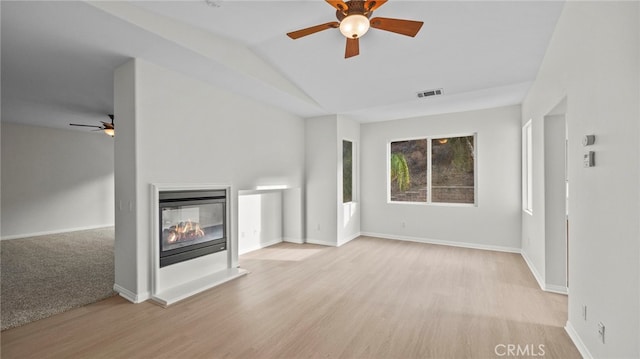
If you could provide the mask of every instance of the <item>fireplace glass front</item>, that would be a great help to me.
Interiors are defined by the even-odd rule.
[[[174,191],[160,192],[159,196],[160,220],[160,267],[162,267],[224,250],[226,249],[226,190],[209,190],[207,191]]]

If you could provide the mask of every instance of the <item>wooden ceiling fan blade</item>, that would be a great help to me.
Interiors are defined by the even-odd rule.
[[[359,55],[359,38],[352,39],[348,38],[347,38],[345,54],[345,59],[348,58]]]
[[[370,26],[378,29],[392,32],[412,37],[415,37],[421,28],[424,22],[409,20],[377,17],[370,20]]]
[[[340,24],[334,21],[334,22],[325,23],[325,24],[318,25],[303,29],[287,33],[287,37],[288,36],[293,39],[297,39],[305,36],[313,34],[317,32],[332,28],[338,28]]]
[[[93,125],[77,124],[68,124],[72,126],[90,127],[98,128],[102,128],[102,126]]]
[[[365,9],[369,12],[371,12],[377,9],[381,6],[385,4],[388,0],[371,0],[365,2]]]
[[[114,127],[115,126],[111,123],[102,121],[101,122],[103,125],[104,129],[113,129]]]
[[[346,12],[348,9],[348,5],[342,0],[326,0],[327,4],[328,3],[335,8],[340,11]]]

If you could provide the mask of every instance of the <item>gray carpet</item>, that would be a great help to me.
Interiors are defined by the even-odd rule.
[[[114,295],[114,228],[106,228],[11,240],[0,241],[1,260],[0,264],[1,296],[1,330],[12,328],[65,311],[92,303]]]

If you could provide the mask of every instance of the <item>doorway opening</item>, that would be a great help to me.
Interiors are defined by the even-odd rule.
[[[569,216],[568,212],[569,194],[569,184],[567,160],[568,144],[568,128],[566,118],[566,106],[567,102],[565,98],[544,117],[544,180],[545,214],[545,287],[550,291],[562,293],[568,293],[568,253],[569,240],[568,236]]]

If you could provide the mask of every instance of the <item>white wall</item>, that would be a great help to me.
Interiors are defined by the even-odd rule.
[[[137,166],[136,145],[136,130],[135,61],[132,60],[117,68],[114,74],[114,108],[115,116],[118,120],[118,132],[115,138],[115,163],[115,198],[116,202],[114,255],[115,265],[115,287],[122,294],[126,293],[128,298],[136,302],[140,300],[138,292],[139,283],[147,281],[146,273],[140,273],[137,269],[139,252],[141,251],[138,238],[138,216],[136,196]]]
[[[238,227],[239,255],[269,246],[283,241],[283,220],[282,191],[243,191],[239,193],[238,202]]]
[[[564,115],[544,116],[544,192],[545,198],[544,202],[545,224],[545,274],[544,283],[545,289],[566,293],[566,260],[567,256],[566,227],[566,201],[565,178],[565,145],[566,139],[565,130],[566,124]]]
[[[541,288],[545,287],[546,270],[545,259],[545,200],[544,183],[545,185],[544,168],[544,134],[543,121],[533,121],[533,118],[531,123],[532,133],[532,171],[531,175],[532,179],[532,210],[531,214],[522,211],[522,254],[533,273]],[[522,124],[526,123],[531,118],[523,115]]]
[[[522,212],[522,254],[541,288],[548,291],[567,294],[567,271],[566,222],[563,218],[566,211],[565,202],[566,193],[564,179],[558,180],[565,177],[565,171],[566,109],[566,98],[562,98],[543,116],[543,120],[531,122],[532,130],[532,152],[533,168],[532,173],[533,209],[531,213]],[[532,118],[524,116],[522,120],[523,125]]]
[[[318,118],[306,119],[305,124],[306,195],[305,205],[306,211],[306,242],[320,244],[337,246],[337,218],[336,203],[338,199],[338,193],[337,180],[339,163],[337,158],[338,154],[336,147],[337,131],[337,116],[327,116]]]
[[[150,183],[183,184],[211,183],[231,186],[230,266],[236,267],[238,262],[238,190],[254,189],[258,186],[279,184],[291,188],[302,188],[304,173],[304,121],[298,117],[265,105],[260,104],[229,92],[141,60],[133,61],[121,67],[121,78],[116,72],[116,114],[121,110],[128,112],[136,132],[131,140],[136,150],[128,154],[116,154],[116,176],[122,163],[127,171],[129,162],[135,162],[135,178],[126,178],[128,189],[123,189],[124,202],[135,201],[136,228],[129,226],[128,233],[121,233],[122,241],[116,240],[116,246],[137,253],[134,259],[126,257],[128,263],[122,264],[126,271],[116,273],[116,284],[123,284],[123,288],[142,298],[149,295],[151,272],[151,222]],[[134,70],[134,74],[123,74],[130,65]],[[134,108],[124,108],[133,99]],[[129,282],[129,278],[137,278],[135,285]],[[120,217],[131,216],[123,210]],[[121,98],[117,95],[121,91],[127,95]],[[128,191],[134,188],[135,198]],[[198,273],[201,277],[207,273]]]
[[[533,119],[537,147],[534,151],[535,171],[539,171],[544,157],[541,152],[543,117],[566,97],[569,142],[568,157],[568,175],[570,184],[569,213],[569,317],[567,329],[585,356],[608,358],[640,358],[640,235],[639,180],[640,156],[639,152],[640,44],[640,7],[638,2],[573,2],[566,2],[537,78],[522,107],[522,120]],[[523,214],[523,236],[534,232],[543,233],[545,224],[538,218],[545,215],[536,199],[542,195],[540,186],[533,186],[536,193],[532,217]],[[596,152],[596,168],[583,168],[582,155],[588,149],[581,145],[581,137],[587,134],[596,134],[596,144],[588,148]],[[597,333],[598,321],[606,325],[606,343],[600,342]],[[544,237],[530,235],[531,245],[544,246]],[[586,321],[581,317],[582,305],[587,305],[588,315]],[[543,257],[532,260],[536,266],[545,266]],[[541,255],[538,250],[529,257]],[[539,172],[534,181],[540,181]]]
[[[361,227],[361,212],[359,200],[360,179],[359,177],[360,151],[360,124],[343,116],[338,116],[337,129],[337,166],[338,170],[337,179],[337,239],[339,246],[359,236]],[[353,160],[353,169],[354,176],[352,184],[352,202],[347,203],[343,203],[343,158],[342,154],[343,148],[343,139],[352,142]]]
[[[459,245],[481,248],[514,251],[519,251],[521,224],[521,192],[520,183],[521,173],[520,106],[500,108],[367,124],[361,125],[361,182],[362,232],[366,234],[391,238]],[[387,203],[387,144],[393,140],[430,136],[465,134],[477,133],[477,206],[454,206]]]
[[[67,130],[28,126],[2,122],[2,160],[1,165],[2,179],[2,239],[13,238],[109,226],[114,224],[114,191],[113,138],[97,132]]]
[[[339,246],[344,244],[360,235],[360,206],[358,202],[359,176],[354,179],[354,201],[348,204],[343,204],[342,179],[343,166],[342,161],[342,140],[350,140],[353,144],[354,165],[358,165],[360,161],[359,156],[360,124],[343,116],[334,116],[306,119],[305,137],[306,159],[306,242],[334,246]],[[356,175],[359,173],[356,167]]]
[[[302,188],[290,188],[282,190],[283,219],[283,240],[287,242],[298,243],[304,243],[305,233],[304,197]]]

